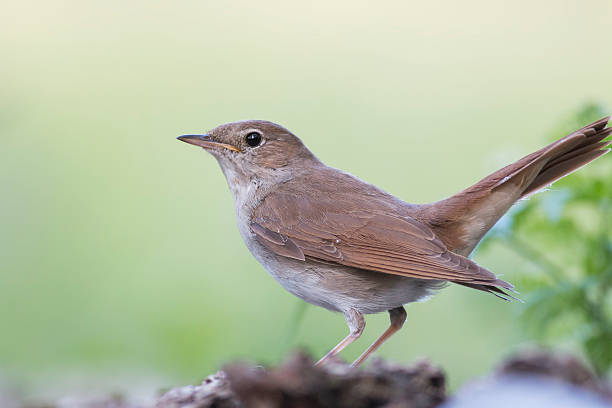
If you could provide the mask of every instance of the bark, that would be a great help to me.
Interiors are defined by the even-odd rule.
[[[364,369],[351,369],[348,365],[338,362],[334,362],[323,367],[313,367],[313,361],[303,354],[296,354],[279,367],[268,369],[242,364],[230,365],[222,372],[209,377],[199,386],[187,392],[182,388],[171,390],[158,401],[157,408],[194,408],[279,407],[314,408],[321,407],[358,408],[381,407],[432,408],[438,406],[446,397],[444,373],[425,360],[409,366],[402,366],[375,359],[370,366]]]

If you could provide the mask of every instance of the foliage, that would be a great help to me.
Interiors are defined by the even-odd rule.
[[[547,343],[555,343],[563,339],[571,339],[580,345],[594,368],[601,375],[608,373],[612,365],[612,155],[607,155],[554,185],[546,194],[537,194],[519,204],[497,224],[480,247],[486,249],[492,242],[498,242],[517,252],[534,265],[540,273],[522,277],[517,287],[526,292],[526,302],[522,314],[524,326],[534,338]],[[596,104],[586,106],[570,120],[551,133],[551,140],[557,139],[609,113]]]

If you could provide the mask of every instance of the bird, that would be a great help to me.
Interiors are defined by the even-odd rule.
[[[450,197],[428,204],[411,204],[346,172],[327,166],[314,155],[296,135],[280,125],[265,120],[248,120],[223,124],[204,134],[191,134],[178,137],[180,141],[201,147],[215,158],[220,166],[234,199],[238,230],[249,251],[283,288],[304,301],[344,315],[349,329],[349,334],[314,365],[323,365],[361,336],[365,328],[364,315],[389,312],[390,326],[351,365],[356,368],[403,326],[407,316],[403,305],[428,298],[450,283],[489,293],[509,301],[515,299],[513,286],[469,258],[473,250],[486,233],[516,202],[544,188],[608,152],[611,141],[603,140],[612,133],[608,116],[590,124],[519,160],[489,175],[470,187]]]

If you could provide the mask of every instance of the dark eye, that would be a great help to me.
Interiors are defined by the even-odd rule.
[[[262,140],[261,134],[260,134],[256,132],[252,132],[248,134],[247,134],[245,138],[246,143],[250,146],[252,147],[256,147],[257,146],[261,143],[261,138]]]

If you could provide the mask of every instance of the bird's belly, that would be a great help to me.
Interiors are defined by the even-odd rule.
[[[330,310],[343,312],[350,309],[355,309],[365,314],[378,313],[412,302],[424,300],[433,294],[435,290],[444,286],[444,282],[433,280],[426,280],[411,278],[352,268],[336,264],[324,263],[309,259],[302,261],[284,257],[275,254],[257,242],[256,238],[247,232],[243,237],[250,251],[260,263],[286,290],[307,302]]]

